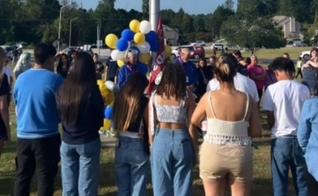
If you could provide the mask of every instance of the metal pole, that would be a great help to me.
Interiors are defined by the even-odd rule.
[[[152,26],[152,30],[157,31],[158,22],[160,10],[160,0],[150,0],[150,22]]]
[[[98,54],[100,57],[100,42],[99,42],[101,34],[101,20],[100,18],[98,22],[97,35],[97,40]]]
[[[60,9],[59,23],[58,38],[58,51],[60,51],[60,43],[61,39],[60,41],[61,33],[61,22],[62,12],[64,8],[71,4],[70,2],[69,4],[62,6]]]
[[[69,48],[71,46],[72,32],[72,22],[78,19],[78,17],[75,18],[70,20],[70,24],[69,37]]]

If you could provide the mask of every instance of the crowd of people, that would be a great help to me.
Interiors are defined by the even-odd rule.
[[[61,160],[61,171],[63,195],[98,195],[98,190],[101,144],[99,130],[103,123],[105,107],[96,80],[112,81],[118,85],[111,118],[113,128],[117,134],[114,165],[119,196],[137,195],[141,196],[146,195],[147,173],[151,167],[153,192],[155,196],[172,195],[193,196],[193,168],[199,162],[200,175],[206,196],[224,195],[224,189],[228,185],[233,196],[249,196],[253,179],[253,138],[262,136],[260,117],[261,100],[263,96],[262,108],[267,112],[267,123],[271,131],[271,167],[274,196],[287,195],[289,167],[292,173],[295,192],[298,196],[317,196],[318,171],[315,166],[318,162],[317,152],[318,144],[317,111],[318,98],[317,93],[318,53],[316,48],[311,51],[310,59],[300,59],[295,65],[287,53],[277,58],[266,68],[260,65],[256,55],[244,59],[240,51],[209,58],[209,65],[204,58],[200,59],[197,66],[189,59],[190,51],[185,48],[180,50],[180,56],[171,62],[167,60],[151,94],[146,95],[145,90],[148,85],[147,67],[138,63],[138,52],[133,50],[127,52],[124,66],[119,69],[115,60],[107,59],[106,67],[99,61],[98,54],[91,54],[81,51],[73,51],[70,56],[57,52],[53,46],[45,44],[37,44],[34,50],[34,66],[30,64],[31,54],[23,53],[14,69],[12,75],[5,52],[0,48],[0,68],[4,69],[0,77],[0,154],[5,141],[10,141],[11,134],[8,108],[11,88],[16,109],[17,137],[16,175],[14,187],[14,195],[19,196],[29,195],[31,179],[36,170],[38,195],[49,196],[54,194],[54,180],[58,172],[58,164]],[[198,138],[199,132],[204,138],[199,150]],[[302,83],[293,80],[301,73]],[[58,127],[60,122],[62,126],[61,136]],[[55,59],[59,59],[55,69]],[[16,79],[13,87],[13,74]]]

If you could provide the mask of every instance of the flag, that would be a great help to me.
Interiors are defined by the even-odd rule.
[[[149,79],[149,84],[146,91],[148,95],[150,95],[152,91],[155,84],[155,80],[157,76],[162,70],[164,66],[164,58],[165,60],[164,53],[164,48],[165,50],[164,41],[164,33],[163,29],[162,20],[160,16],[158,20],[157,33],[157,40],[159,44],[159,47],[155,55],[154,55],[152,71],[151,71]]]

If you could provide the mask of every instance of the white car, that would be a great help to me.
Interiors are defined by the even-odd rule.
[[[305,51],[301,52],[301,53],[299,57],[303,58],[301,59],[306,59],[310,57],[310,51]],[[318,50],[318,47],[317,48]]]
[[[228,49],[227,45],[222,44],[218,43],[213,43],[211,47],[212,50],[213,47],[217,49],[215,50],[222,50],[223,47],[224,50],[228,50]]]
[[[207,45],[206,44],[204,41],[196,41],[192,43],[189,45],[195,46],[193,45],[198,45],[203,47]]]

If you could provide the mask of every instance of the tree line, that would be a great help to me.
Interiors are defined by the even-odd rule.
[[[212,41],[216,38],[223,37],[227,38],[241,27],[244,27],[245,31],[251,33],[253,29],[268,28],[273,36],[276,32],[274,26],[270,26],[271,18],[275,15],[295,16],[297,20],[305,24],[313,24],[316,20],[318,4],[318,0],[238,0],[238,6],[235,10],[233,0],[226,0],[224,4],[219,6],[212,12],[208,14],[204,14],[192,15],[187,13],[182,9],[175,11],[169,9],[161,10],[161,15],[164,24],[179,31],[179,43],[183,44],[197,40],[202,40],[208,42]],[[22,41],[31,44],[42,42],[52,42],[58,38],[59,18],[61,6],[66,5],[71,1],[63,0],[61,3],[57,0],[0,0],[0,44],[11,43]],[[72,36],[71,45],[78,45],[96,43],[97,35],[97,25],[100,21],[102,38],[109,33],[113,33],[119,36],[123,29],[127,28],[130,21],[133,19],[141,20],[149,18],[149,0],[142,0],[142,12],[134,10],[114,9],[115,0],[100,0],[95,9],[86,9],[76,3],[72,3],[64,8],[62,13],[61,28],[61,41],[64,43],[69,43],[69,32],[71,20],[78,17],[72,24]],[[236,41],[231,41],[244,47],[248,47],[247,45]],[[240,36],[245,32],[236,32]],[[278,33],[280,41],[282,35]],[[229,25],[234,25],[232,29]],[[259,45],[261,41],[256,41]],[[236,22],[241,25],[235,25]],[[258,25],[261,21],[262,25]]]

